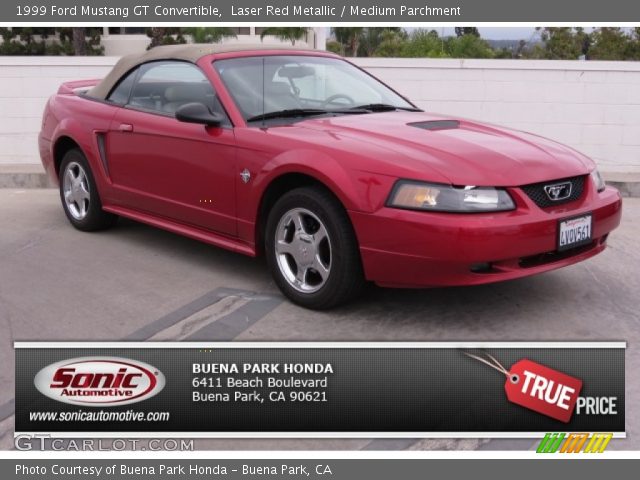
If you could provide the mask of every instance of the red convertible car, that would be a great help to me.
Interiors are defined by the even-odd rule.
[[[46,106],[38,144],[48,174],[59,182],[62,207],[73,226],[86,232],[111,227],[120,215],[250,256],[265,255],[277,286],[293,301],[309,308],[330,308],[355,296],[367,281],[398,288],[483,284],[532,275],[579,262],[604,251],[608,235],[621,221],[620,193],[604,183],[593,161],[568,147],[534,135],[449,116],[423,112],[403,96],[341,57],[325,52],[298,49],[207,45],[158,47],[142,54],[123,57],[104,79],[64,83]]]

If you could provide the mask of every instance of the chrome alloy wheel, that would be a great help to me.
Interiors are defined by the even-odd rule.
[[[275,249],[277,264],[283,276],[292,287],[301,293],[313,293],[321,289],[328,279],[330,274],[332,257],[331,242],[327,230],[319,218],[309,210],[302,208],[295,208],[282,215],[275,232]]]
[[[63,177],[63,193],[64,199],[67,209],[74,219],[79,220],[83,220],[86,216],[89,210],[90,194],[89,182],[84,168],[78,162],[70,162],[65,169]]]

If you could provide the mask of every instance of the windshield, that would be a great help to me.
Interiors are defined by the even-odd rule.
[[[279,118],[291,118],[328,113],[369,113],[373,111],[385,111],[397,109],[415,110],[415,107],[380,82],[354,66],[340,59],[310,56],[266,56],[238,58],[214,61],[214,65],[227,89],[247,122]]]

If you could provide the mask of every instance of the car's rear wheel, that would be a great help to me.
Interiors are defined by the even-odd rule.
[[[79,149],[71,149],[63,157],[59,172],[60,196],[65,213],[71,224],[76,228],[83,231],[94,231],[109,228],[116,222],[117,216],[104,211],[92,173],[84,154]]]
[[[364,280],[359,252],[352,226],[344,209],[331,193],[319,187],[306,187],[290,191],[280,198],[272,208],[267,221],[265,240],[265,246],[268,264],[275,281],[283,293],[295,303],[308,308],[325,309],[339,305],[353,298],[362,290]]]

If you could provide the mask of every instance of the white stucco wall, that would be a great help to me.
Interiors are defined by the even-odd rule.
[[[56,92],[62,82],[79,79],[100,78],[106,75],[117,61],[116,57],[86,57],[82,58],[64,57],[0,57],[0,164],[31,164],[40,162],[37,141],[37,136],[40,128],[43,108],[48,97]]]
[[[559,61],[400,59],[363,58],[353,60],[427,110],[466,117],[529,131],[561,141],[591,156],[607,171],[640,172],[640,62],[593,62]],[[100,77],[106,74],[118,58],[112,57],[0,57],[0,164],[38,163],[37,137],[44,103],[63,81]]]
[[[362,58],[353,60],[426,110],[470,118],[532,132],[567,144],[589,155],[606,171],[640,172],[640,62],[488,60],[408,59]]]

